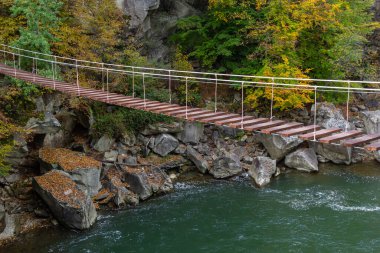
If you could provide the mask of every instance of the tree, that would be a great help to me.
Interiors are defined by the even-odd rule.
[[[10,9],[13,3],[13,0],[4,0],[0,1],[0,42],[7,44],[14,41],[18,37],[19,33],[19,28],[24,26],[25,22],[24,17],[20,16],[16,17],[11,16],[11,11]]]

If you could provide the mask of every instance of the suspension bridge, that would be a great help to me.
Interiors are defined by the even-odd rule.
[[[366,134],[357,130],[348,130],[350,94],[357,92],[362,93],[380,93],[380,88],[362,88],[352,87],[351,84],[358,83],[365,85],[379,85],[380,82],[366,81],[331,80],[256,76],[226,74],[162,69],[101,63],[45,54],[0,44],[3,61],[0,65],[0,74],[19,79],[46,88],[59,91],[68,94],[110,104],[169,116],[184,120],[218,125],[266,134],[279,135],[286,137],[294,136],[309,141],[363,149],[370,151],[380,151],[380,133]],[[315,92],[314,111],[314,122],[310,126],[297,122],[289,122],[275,119],[273,109],[274,89],[309,90]],[[316,123],[317,107],[317,92],[325,91],[347,93],[346,117],[347,125],[345,129],[335,128],[324,129]],[[272,92],[269,118],[257,118],[245,115],[244,100],[246,87],[269,88]],[[213,110],[193,107],[189,106],[189,93],[188,86],[189,82],[195,82],[214,85],[214,96],[215,105]],[[220,85],[239,87],[241,91],[240,114],[219,111],[217,107],[218,95],[218,89]],[[146,88],[145,81],[146,77],[167,80],[169,96],[169,101],[165,102],[151,100],[146,97]],[[109,82],[110,73],[132,76],[132,96],[118,94],[110,91]],[[80,85],[79,72],[83,70],[91,70],[102,74],[103,88],[99,89],[84,87]],[[181,81],[185,83],[185,105],[180,105],[172,102],[172,81]],[[71,83],[58,80],[57,67],[73,68],[76,76],[76,82]],[[53,77],[45,77],[38,73],[38,64],[50,65]],[[32,69],[28,71],[21,68],[21,61],[26,59],[33,63]],[[143,92],[142,98],[135,96],[136,85],[141,85]],[[325,84],[338,84],[346,84],[346,86],[334,86]],[[136,82],[135,77],[142,78],[141,83]],[[306,85],[300,83],[311,83]]]

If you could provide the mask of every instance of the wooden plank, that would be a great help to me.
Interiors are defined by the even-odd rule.
[[[257,124],[251,126],[245,127],[244,125],[244,130],[253,131],[260,130],[268,128],[270,128],[281,125],[285,123],[285,121],[279,120],[273,120],[275,121],[271,121],[263,123]]]
[[[270,121],[270,119],[266,118],[257,118],[255,119],[254,119],[246,121],[245,120],[242,122],[233,123],[228,125],[229,127],[236,128],[241,128],[242,123],[244,126],[248,126],[256,124]]]
[[[145,108],[144,105],[140,106],[136,106],[135,109],[143,109],[147,110],[152,108],[163,107],[169,107],[172,105],[160,102],[153,102],[155,103],[150,103],[149,105],[147,104]]]
[[[187,111],[187,113],[186,115],[186,110],[184,110],[184,112],[174,115],[177,117],[182,117],[187,116],[185,115],[190,116],[194,116],[203,115],[207,113],[212,113],[211,111],[207,110],[198,110],[191,112]]]
[[[320,139],[319,142],[328,144],[334,142],[340,141],[346,139],[362,134],[362,132],[357,130],[353,130],[351,131],[345,132],[336,134],[326,137]]]
[[[266,134],[270,134],[278,132],[285,130],[286,130],[298,127],[303,126],[303,123],[293,122],[285,124],[279,126],[271,127],[272,128],[263,129],[261,132]]]
[[[135,108],[137,106],[142,106],[146,105],[147,106],[151,104],[151,103],[155,103],[158,101],[151,101],[148,100],[144,101],[139,101],[134,103],[128,104],[128,107],[133,108]]]
[[[175,105],[174,107],[170,107],[165,109],[157,108],[159,107],[155,108],[153,108],[149,111],[160,113],[165,113],[174,112],[180,110],[184,108],[183,106]]]
[[[288,137],[300,134],[306,133],[312,131],[321,129],[320,128],[320,126],[314,125],[308,125],[310,126],[306,126],[293,129],[287,130],[282,131],[277,134],[280,134],[281,136]]]
[[[371,151],[379,151],[380,149],[380,142],[376,142],[369,144],[364,147],[366,150]]]
[[[144,101],[143,99],[135,98],[136,99],[125,102],[118,103],[118,105],[123,106],[130,106],[128,105],[133,104],[137,102],[144,102]]]
[[[313,132],[301,135],[298,137],[304,140],[313,140],[315,135],[315,138],[317,139],[322,138],[330,135],[341,131],[343,129],[337,128],[333,128],[329,129],[322,129],[315,132],[315,134],[314,135],[314,130]]]
[[[228,114],[224,115],[214,117],[206,118],[205,118],[199,121],[201,122],[208,123],[212,123],[218,120],[225,119],[232,119],[240,116],[236,114]]]
[[[189,112],[187,113],[196,112],[202,112],[200,111],[204,112],[205,110],[198,108],[190,108],[186,109],[186,106],[183,110],[179,110],[166,113],[167,115],[172,116],[177,116],[178,114],[185,113],[187,111]]]
[[[213,112],[211,113],[206,113],[199,115],[188,116],[187,120],[196,121],[198,121],[205,118],[210,117],[222,115],[223,115],[227,114],[223,112],[216,112],[218,113]]]
[[[241,116],[238,117],[238,118],[222,120],[214,122],[216,123],[214,124],[221,125],[226,125],[234,123],[241,122]],[[252,116],[245,116],[247,117],[243,117],[243,118],[245,121],[254,119],[254,117]]]
[[[376,134],[371,134],[362,136],[358,138],[347,140],[343,142],[343,145],[347,147],[351,147],[360,145],[373,141],[380,139],[380,133]]]

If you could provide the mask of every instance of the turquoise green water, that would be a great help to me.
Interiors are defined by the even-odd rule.
[[[325,166],[320,173],[311,175],[293,172],[281,176],[273,181],[270,186],[264,189],[257,189],[248,182],[230,182],[220,181],[208,183],[189,183],[177,184],[174,193],[151,200],[133,209],[103,215],[91,230],[84,232],[73,232],[62,230],[39,234],[27,238],[14,249],[9,249],[5,252],[29,252],[33,253],[50,252],[84,253],[107,252],[123,253],[134,252],[144,253],[159,252],[171,253],[216,252],[220,253],[243,252],[380,252],[380,169],[378,164],[372,163],[349,168],[345,167]]]

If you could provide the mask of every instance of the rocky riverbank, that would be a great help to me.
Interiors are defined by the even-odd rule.
[[[350,164],[372,159],[380,159],[380,155],[344,147],[303,141],[295,137],[285,137],[255,133],[246,133],[238,129],[185,122],[160,123],[148,126],[137,134],[124,133],[117,139],[104,135],[99,138],[92,137],[91,133],[92,116],[65,106],[63,95],[52,93],[36,100],[37,109],[45,115],[43,119],[31,118],[24,128],[30,133],[28,139],[18,135],[13,137],[17,145],[8,158],[8,162],[12,163],[14,168],[9,175],[0,179],[0,239],[3,243],[36,228],[43,228],[60,224],[73,229],[86,229],[96,222],[97,211],[101,209],[114,209],[135,205],[156,195],[165,194],[173,190],[173,184],[181,174],[190,170],[195,170],[201,175],[207,175],[216,179],[230,180],[237,177],[251,180],[254,185],[262,187],[270,183],[271,179],[288,169],[294,169],[304,172],[317,172],[319,163],[333,162],[339,164]],[[331,104],[320,103],[317,108],[317,123],[325,127],[354,128],[370,133],[380,132],[380,111],[368,111],[367,107],[359,105],[351,108],[350,122],[346,121],[341,110]],[[293,114],[294,118],[305,123],[312,123],[314,108]]]

